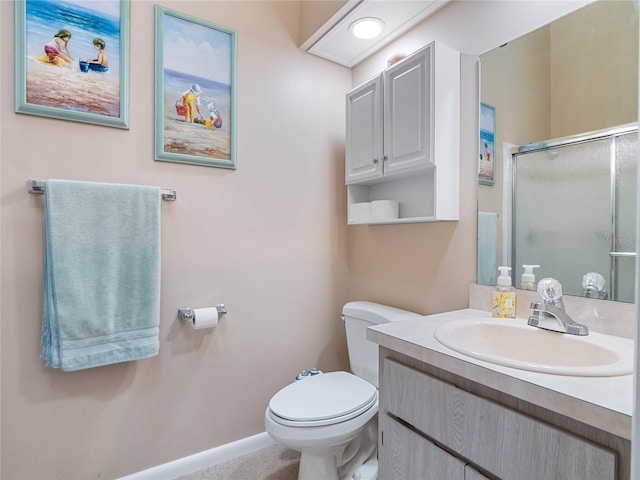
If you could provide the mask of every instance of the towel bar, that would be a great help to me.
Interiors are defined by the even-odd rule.
[[[43,180],[29,179],[27,182],[28,192],[31,194],[45,194],[45,185]],[[162,200],[169,201],[175,201],[177,198],[177,191],[174,189],[162,189],[161,194]]]

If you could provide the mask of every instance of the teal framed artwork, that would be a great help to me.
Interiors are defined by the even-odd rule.
[[[129,78],[128,58],[129,0],[16,0],[15,5],[16,40],[15,45],[15,112],[20,113],[120,128],[129,128],[129,104],[128,100]]]
[[[491,106],[481,103],[480,108],[480,130],[479,161],[478,168],[479,184],[484,185],[495,185],[495,108]]]
[[[155,160],[236,169],[236,105],[236,33],[224,27],[155,5],[155,12],[155,58],[156,62],[155,81]]]

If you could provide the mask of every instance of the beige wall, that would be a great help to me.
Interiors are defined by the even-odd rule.
[[[131,127],[128,131],[14,114],[13,104],[13,71],[3,67],[1,75],[0,146],[2,209],[1,234],[2,473],[2,479],[59,479],[115,478],[263,431],[263,411],[271,395],[303,368],[315,366],[328,370],[347,367],[343,328],[339,318],[340,306],[348,299],[374,300],[428,314],[466,306],[468,284],[475,279],[475,197],[477,126],[477,77],[474,56],[537,26],[563,2],[521,2],[531,9],[524,17],[513,11],[512,2],[454,2],[353,72],[297,50],[299,15],[297,2],[162,2],[164,6],[224,25],[238,31],[238,171],[225,170],[153,161],[153,3],[133,0],[131,14]],[[39,359],[42,258],[42,198],[26,193],[27,178],[58,178],[153,184],[178,189],[178,202],[163,204],[163,256],[161,348],[158,358],[72,373],[47,370]],[[435,224],[346,227],[344,177],[344,91],[382,70],[390,53],[400,48],[408,53],[436,38],[470,55],[462,56],[461,153],[461,221]],[[231,311],[216,330],[195,332],[178,324],[175,310],[181,306],[202,306],[224,301]],[[0,20],[4,38],[13,38],[13,3],[0,1]],[[14,42],[4,41],[0,47],[4,59],[12,59]],[[87,154],[89,144],[105,147]],[[486,22],[487,29],[477,29],[478,22]]]
[[[499,218],[496,251],[497,265],[503,265],[502,225],[503,221],[503,168],[504,142],[521,145],[542,139],[550,138],[551,101],[550,96],[550,65],[548,56],[539,53],[549,51],[550,27],[544,27],[528,34],[514,42],[510,42],[502,47],[494,49],[481,56],[481,98],[484,103],[492,106],[496,109],[495,150],[495,186],[478,185],[478,211],[497,213]],[[511,264],[510,258],[506,264]]]
[[[638,43],[631,40],[638,38],[638,3],[630,1],[603,1],[553,23],[550,30],[552,48],[562,44],[566,48],[555,48],[551,60],[550,75],[551,93],[551,139],[587,132],[638,121]],[[598,25],[586,32],[585,25]]]
[[[161,2],[165,6],[238,31],[237,171],[153,161],[154,19],[153,2],[134,0],[131,7],[131,129],[123,130],[16,114],[13,110],[13,41],[2,42],[1,106],[2,270],[2,479],[108,479],[131,473],[264,431],[263,416],[269,398],[301,369],[316,366],[328,370],[348,367],[340,308],[347,299],[345,261],[346,228],[344,174],[344,93],[351,85],[349,70],[298,50],[298,2]],[[43,197],[27,194],[25,181],[30,178],[60,178],[159,185],[178,189],[178,201],[162,204],[162,294],[159,356],[147,360],[69,373],[45,368],[40,358]],[[175,315],[179,306],[206,306],[226,302],[229,312],[216,330],[196,331],[180,325]],[[13,39],[13,1],[0,2],[3,35]]]
[[[298,44],[302,45],[309,40],[316,32],[322,28],[325,23],[335,15],[339,15],[339,11],[349,3],[347,0],[300,0],[300,16],[299,37]]]
[[[405,34],[353,68],[354,84],[359,84],[379,73],[386,65],[389,57],[397,53],[409,54],[433,40],[438,40],[467,54],[479,55],[510,41],[582,6],[594,0],[520,0],[516,1],[494,0],[453,0],[447,5]]]

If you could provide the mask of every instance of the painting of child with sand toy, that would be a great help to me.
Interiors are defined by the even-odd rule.
[[[213,102],[212,102],[207,105],[207,107],[210,113],[210,116],[208,120],[206,120],[206,124],[207,128],[212,129],[218,129],[222,128],[222,116],[216,106]]]
[[[194,123],[203,125],[208,129],[212,129],[214,130],[222,128],[223,122],[222,115],[213,102],[207,103],[207,108],[209,112],[209,118],[205,119],[200,113],[199,105],[198,104],[190,105],[191,103],[189,97],[191,97],[191,91],[187,91],[181,98],[176,101],[176,114],[185,118],[185,122]],[[196,110],[200,116],[195,118],[194,109],[194,105]],[[198,94],[197,100],[199,101],[200,97]],[[199,86],[195,85],[191,88]]]
[[[82,71],[86,71],[91,70],[99,72],[107,72],[109,67],[108,57],[105,51],[106,45],[105,41],[103,39],[96,37],[92,42],[95,50],[97,50],[98,54],[97,58],[93,59],[89,58],[85,61],[80,61],[80,67]]]
[[[15,2],[16,48],[16,112],[128,129],[128,60],[129,0],[23,0]]]
[[[185,122],[194,123],[196,111],[200,118],[203,118],[200,108],[200,97],[202,90],[198,84],[193,84],[187,91],[182,94],[176,105],[181,104],[182,108],[179,110],[184,118]]]
[[[105,41],[97,37],[93,39],[93,44],[94,48],[98,51],[98,57],[94,59],[88,58],[86,61],[80,60],[79,65],[81,72],[87,72],[90,70],[103,73],[109,71],[109,63],[107,55],[105,51],[106,44]]]
[[[48,61],[57,65],[67,64],[71,64],[74,60],[69,50],[69,46],[68,45],[72,35],[67,29],[60,29],[49,42],[44,45],[44,51],[48,59]]]
[[[236,36],[234,32],[223,27],[156,5],[156,84],[155,159],[159,160],[235,169],[235,62]]]

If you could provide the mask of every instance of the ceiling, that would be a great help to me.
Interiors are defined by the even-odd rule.
[[[307,50],[308,52],[347,67],[352,67],[400,36],[432,14],[451,0],[363,0],[350,9],[335,25],[323,26],[329,30]],[[364,17],[375,17],[386,23],[381,35],[373,39],[359,39],[351,35],[348,27],[356,20]]]

